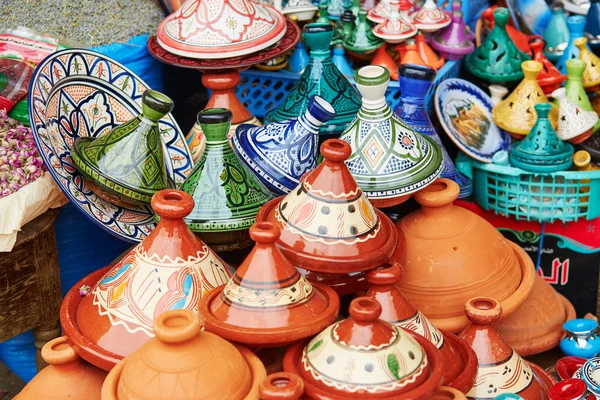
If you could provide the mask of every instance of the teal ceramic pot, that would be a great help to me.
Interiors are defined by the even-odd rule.
[[[552,10],[552,15],[546,31],[543,36],[546,43],[544,50],[544,54],[552,63],[557,63],[567,46],[569,41],[569,30],[567,24],[567,19],[565,15],[563,7],[554,7]]]

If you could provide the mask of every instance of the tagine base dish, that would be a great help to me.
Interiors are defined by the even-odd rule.
[[[63,300],[60,311],[60,321],[63,333],[68,337],[69,342],[75,351],[79,356],[93,365],[106,371],[110,371],[123,357],[105,350],[89,340],[79,331],[77,320],[77,314],[78,308],[83,298],[80,294],[80,288],[84,286],[92,287],[114,266],[110,265],[94,272],[88,275],[74,285],[68,292]]]
[[[528,361],[526,361],[532,369],[539,381],[549,389],[556,383],[555,379],[549,374],[544,369],[537,365]]]
[[[98,137],[140,114],[142,110],[142,95],[148,88],[140,78],[123,66],[98,53],[81,49],[67,49],[52,54],[37,67],[32,76],[29,97],[29,115],[34,138],[42,159],[59,187],[79,210],[98,226],[118,238],[131,242],[139,242],[153,230],[156,225],[153,212],[150,206],[122,207],[103,199],[94,193],[86,183],[86,179],[74,168],[71,158],[73,143],[78,137]],[[158,122],[164,147],[167,176],[176,186],[182,184],[192,170],[192,156],[185,139],[174,118],[168,114]]]
[[[466,342],[460,339],[453,333],[441,331],[446,341],[454,347],[460,356],[462,363],[462,367],[456,378],[444,385],[456,389],[464,393],[468,392],[472,387],[476,377],[478,368],[478,364],[476,354]]]

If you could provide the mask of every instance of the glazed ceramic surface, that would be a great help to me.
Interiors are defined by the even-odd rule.
[[[393,9],[384,21],[376,25],[373,29],[373,34],[389,43],[399,43],[417,34],[418,30],[411,22],[403,19],[397,9]]]
[[[125,357],[154,336],[152,326],[156,317],[164,312],[175,309],[197,310],[199,300],[208,291],[227,282],[231,275],[227,265],[188,229],[183,219],[192,211],[194,204],[193,199],[187,193],[175,190],[162,190],[153,197],[152,206],[161,219],[156,229],[104,275],[84,297],[77,310],[77,326],[81,334],[89,341],[101,359],[104,355]]]
[[[590,395],[590,397],[587,396],[587,385],[583,380],[579,379],[570,378],[557,383],[550,388],[549,395],[550,400],[595,400],[594,396]]]
[[[588,49],[587,44],[587,39],[583,37],[575,40],[573,43],[579,50],[579,54],[578,58],[582,60],[586,63],[586,68],[584,71],[582,78],[582,83],[585,89],[592,92],[596,91],[600,89],[600,58]]]
[[[293,52],[289,59],[288,69],[292,72],[297,73],[302,73],[307,66],[309,62],[309,55],[303,42],[299,42]]]
[[[194,200],[194,210],[184,219],[189,228],[208,244],[218,251],[247,247],[251,244],[246,232],[255,221],[256,214],[263,204],[270,200],[272,196],[265,186],[242,165],[234,153],[227,139],[232,113],[226,109],[213,108],[202,111],[198,114],[198,120],[206,136],[206,149],[186,181],[182,185],[181,190],[191,195]],[[232,233],[237,231],[239,235]]]
[[[155,228],[153,212],[149,206],[124,208],[106,201],[98,196],[87,186],[83,177],[71,164],[71,149],[75,140],[80,137],[99,137],[121,124],[140,114],[142,109],[142,95],[148,88],[137,76],[118,63],[97,53],[86,50],[65,50],[54,53],[43,61],[33,73],[29,94],[29,116],[34,137],[42,158],[59,187],[74,205],[98,226],[121,239],[133,242],[140,241]],[[160,120],[158,124],[164,146],[166,166],[169,178],[179,186],[192,170],[192,158],[184,137],[173,117],[169,114]]]
[[[330,103],[320,96],[312,96],[303,115],[292,119],[279,122],[272,122],[262,127],[256,127],[249,125],[241,125],[231,139],[231,144],[239,159],[272,191],[279,194],[287,194],[300,183],[300,178],[307,172],[315,168],[317,164],[319,133],[320,127],[336,117],[336,112]]]
[[[562,357],[556,362],[555,367],[556,372],[560,380],[565,380],[573,377],[578,370],[579,372],[583,365],[587,360],[583,358],[574,356],[565,356],[567,357]]]
[[[383,46],[376,50],[374,57],[371,61],[371,65],[375,65],[380,66],[387,69],[390,75],[390,79],[397,81],[398,79],[398,72],[397,65],[393,58],[388,52],[386,46]]]
[[[417,47],[415,39],[411,38],[406,40],[404,44],[404,52],[402,56],[400,61],[400,65],[406,65],[410,64],[415,65],[426,66],[425,62],[417,51]]]
[[[434,32],[447,26],[451,23],[451,17],[438,7],[434,0],[426,0],[422,7],[411,15],[413,23],[417,29],[423,32]]]
[[[283,14],[290,17],[296,17],[297,21],[303,22],[305,21],[309,21],[313,18],[316,13],[318,8],[309,0],[289,0],[286,5],[283,9]]]
[[[396,0],[393,1],[389,0],[380,0],[376,6],[368,11],[368,19],[373,22],[377,24],[384,22],[387,17],[394,11],[392,10],[398,10],[398,1]]]
[[[452,15],[452,20],[451,24],[437,32],[430,44],[432,48],[436,50],[442,57],[448,60],[457,60],[468,54],[472,53],[475,47],[471,39],[468,38],[467,33],[467,29],[461,11],[454,11]]]
[[[493,106],[497,105],[508,93],[508,89],[502,86],[498,85],[491,85],[488,87],[491,97],[491,99]]]
[[[552,8],[552,16],[545,33],[543,37],[546,44],[544,49],[544,53],[548,59],[554,63],[558,62],[568,44],[569,38],[569,30],[568,30],[566,18],[563,7],[557,6]]]
[[[441,57],[434,51],[432,49],[426,41],[424,34],[417,34],[415,37],[417,51],[421,58],[425,63],[428,66],[437,70],[438,70],[445,64],[445,60]]]
[[[552,93],[552,97],[558,101],[559,105],[559,110],[558,127],[556,131],[559,138],[564,141],[568,140],[576,144],[588,139],[594,127],[599,119],[598,114],[594,111],[587,111],[580,107],[570,102],[567,96],[565,87],[556,90]]]
[[[591,358],[600,354],[600,337],[598,334],[598,323],[595,321],[587,319],[575,319],[566,322],[563,324],[563,328],[567,336],[561,340],[560,345],[561,350],[568,356],[576,356],[584,358]]]
[[[580,107],[586,111],[596,111],[593,107],[582,84],[582,77],[586,67],[586,65],[584,61],[578,59],[568,60],[566,64],[567,74],[568,78],[565,87],[568,100],[573,104]],[[596,132],[600,127],[600,119],[595,125],[591,132]]]
[[[590,8],[587,14],[586,19],[586,23],[584,27],[585,36],[588,37],[590,47],[596,52],[600,46],[600,2],[595,0],[591,0],[590,3]]]
[[[453,162],[442,143],[440,138],[434,128],[426,111],[425,100],[426,96],[430,89],[435,76],[435,71],[431,68],[412,65],[404,65],[399,68],[401,97],[398,100],[398,105],[394,111],[397,116],[409,126],[414,129],[417,133],[431,137],[438,145],[442,151],[444,168],[441,174],[441,177],[453,180],[461,187],[459,198],[467,197],[471,195],[472,191],[472,185],[470,179],[459,173],[456,169]]]
[[[355,75],[355,80],[363,98],[362,106],[356,118],[339,138],[350,143],[353,152],[345,163],[358,184],[370,200],[393,199],[410,194],[425,187],[438,177],[443,169],[442,153],[440,147],[433,140],[414,131],[394,115],[385,98],[385,94],[389,81],[389,74],[385,68],[376,66],[367,66],[358,70]],[[385,205],[394,205],[389,202]]]
[[[569,32],[569,39],[568,44],[559,60],[556,64],[556,66],[562,74],[566,74],[566,64],[568,60],[574,59],[578,58],[579,54],[579,49],[575,46],[574,41],[579,38],[583,37],[584,34],[585,18],[581,16],[577,15],[573,15],[567,18],[567,25]]]
[[[304,393],[304,383],[298,375],[284,372],[278,372],[268,375],[267,377],[261,384],[259,388],[259,395],[261,400],[301,400]]]
[[[503,150],[507,152],[510,148],[510,135],[495,125],[492,118],[492,110],[494,106],[488,95],[472,83],[461,79],[446,79],[439,84],[436,92],[434,101],[436,113],[443,128],[453,142],[463,151],[470,156],[482,162],[492,162],[492,158],[495,153]]]
[[[397,244],[397,235],[390,220],[381,212],[375,209],[367,199],[344,163],[351,154],[351,147],[347,142],[337,139],[330,139],[321,144],[321,153],[324,157],[324,161],[303,179],[300,185],[286,196],[273,200],[263,207],[257,216],[257,221],[269,221],[277,225],[282,232],[277,244],[286,256],[294,265],[311,271],[327,273],[343,274],[371,269],[388,260]]]
[[[560,88],[563,82],[567,81],[567,76],[563,74],[547,59],[542,50],[544,46],[544,42],[540,40],[536,40],[530,43],[530,46],[533,53],[533,59],[539,62],[544,66],[536,78],[538,83],[546,95],[550,95],[555,90]]]
[[[600,357],[593,357],[595,358],[588,359],[580,369],[580,378],[584,380],[588,388],[596,397],[600,397]]]
[[[349,35],[345,36],[343,40],[343,44],[346,49],[356,53],[368,53],[373,51],[382,46],[384,42],[374,34],[373,30],[367,19],[367,12],[361,9],[358,14],[358,22],[356,26]]]
[[[248,0],[187,0],[180,8],[161,22],[157,30],[157,38],[161,46],[171,53],[185,57],[203,59],[219,59],[240,56],[256,52],[270,46],[282,38],[286,31],[285,17],[279,11],[268,5]]]
[[[320,135],[329,136],[338,136],[354,118],[360,107],[360,97],[358,93],[350,83],[332,63],[330,51],[330,44],[333,33],[333,27],[328,24],[309,24],[304,27],[304,39],[310,50],[310,62],[297,84],[292,89],[283,103],[276,109],[267,114],[264,122],[282,121],[297,117],[304,114],[308,106],[309,99],[314,95],[319,95],[334,106],[337,116],[320,128]]]

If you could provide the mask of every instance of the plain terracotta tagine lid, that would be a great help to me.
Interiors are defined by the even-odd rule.
[[[218,59],[234,57],[250,54],[264,49],[280,40],[286,32],[286,23],[283,14],[274,8],[263,3],[259,3],[248,0],[188,0],[176,11],[162,20],[157,29],[157,40],[161,47],[170,52],[180,56],[198,59]]]
[[[500,319],[502,312],[502,307],[497,301],[486,297],[478,297],[468,301],[465,306],[465,312],[471,323],[459,336],[467,342],[475,351],[477,355],[479,366],[476,382],[472,389],[467,393],[467,397],[482,399],[493,398],[502,394],[516,394],[528,400],[543,400],[548,399],[548,390],[555,382],[543,369],[522,359],[507,343],[492,325]]]
[[[201,299],[199,307],[206,329],[229,340],[257,347],[277,347],[286,345],[318,333],[336,319],[339,312],[339,298],[334,290],[324,285],[315,284],[311,285],[282,254],[275,244],[280,234],[279,229],[270,222],[260,222],[250,228],[250,236],[257,244],[226,285],[217,288]]]
[[[443,370],[440,353],[433,344],[419,335],[413,334],[380,319],[382,308],[376,300],[366,297],[359,297],[351,302],[349,310],[351,318],[335,323],[307,343],[299,343],[289,348],[284,358],[284,368],[286,372],[298,373],[304,381],[306,395],[311,398],[346,399],[350,398],[369,399],[429,399],[440,386]]]
[[[304,393],[304,383],[298,375],[284,372],[279,372],[268,375],[266,379],[261,384],[259,388],[259,395],[261,400],[300,400]]]
[[[155,230],[106,273],[82,299],[76,314],[76,326],[80,332],[73,336],[68,329],[65,333],[76,343],[76,350],[85,346],[86,352],[80,354],[96,366],[109,370],[115,365],[114,361],[126,356],[153,337],[152,325],[156,317],[166,311],[183,308],[196,311],[198,302],[204,293],[227,282],[231,274],[226,264],[187,227],[183,219],[193,210],[194,202],[190,195],[179,190],[167,189],[159,192],[152,197],[151,205],[161,219]],[[86,343],[77,342],[81,336]]]
[[[270,221],[281,229],[281,236],[277,244],[287,258],[295,265],[311,271],[341,274],[362,271],[374,268],[387,261],[392,254],[397,242],[397,235],[392,223],[387,216],[373,207],[357,184],[344,162],[350,155],[352,150],[347,142],[337,139],[330,139],[321,144],[321,153],[325,160],[314,170],[305,176],[300,185],[287,195],[271,201],[260,210],[257,216],[257,221]]]
[[[166,400],[194,399],[212,400],[220,399],[243,400],[258,399],[258,387],[266,376],[265,368],[255,354],[241,346],[234,345],[216,335],[202,330],[200,321],[194,313],[188,310],[174,310],[161,314],[155,321],[154,326],[155,338],[146,343],[135,352],[121,361],[109,373],[102,388],[102,400],[146,400],[157,399]]]
[[[444,367],[444,374],[442,384],[467,392],[473,385],[477,370],[477,360],[474,352],[466,343],[453,334],[448,332],[442,333],[420,312],[409,302],[396,284],[401,281],[403,272],[400,264],[396,264],[366,272],[366,279],[371,285],[366,296],[378,301],[382,308],[381,319],[407,330],[421,335],[434,344],[440,351]]]
[[[19,400],[59,399],[86,400],[100,400],[101,387],[106,376],[106,372],[87,363],[79,357],[68,343],[65,335],[47,343],[42,349],[41,353],[42,357],[49,365],[37,374],[14,399]]]
[[[463,311],[465,302],[474,296],[489,295],[499,299],[507,316],[516,311],[527,299],[534,285],[535,269],[530,257],[517,245],[507,240],[487,221],[468,210],[452,204],[457,199],[460,189],[456,183],[447,179],[440,179],[413,196],[422,207],[399,221],[396,226],[405,236],[405,251],[395,253],[396,260],[404,267],[404,276],[399,286],[412,304],[431,320],[438,328],[456,333],[460,332],[468,323]]]

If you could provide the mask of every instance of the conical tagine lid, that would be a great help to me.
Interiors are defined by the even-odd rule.
[[[402,278],[403,271],[400,264],[396,263],[388,266],[366,272],[366,279],[371,285],[367,293],[367,297],[377,300],[382,307],[382,313],[380,318],[402,328],[419,334],[434,344],[440,351],[444,367],[443,385],[448,385],[465,391],[471,388],[475,378],[477,367],[475,355],[471,348],[451,333],[442,333],[419,311],[414,307],[402,293],[397,284]]]
[[[433,32],[445,27],[451,23],[451,17],[440,9],[437,6],[434,0],[427,0],[419,10],[411,14],[411,18],[416,28],[417,29],[423,32]]]
[[[389,72],[380,66],[366,66],[356,71],[355,80],[359,90],[363,96],[362,106],[355,120],[344,132],[340,138],[348,142],[353,152],[345,163],[360,187],[371,201],[388,200],[386,206],[395,205],[389,201],[416,192],[434,181],[443,172],[443,156],[440,148],[433,139],[415,132],[394,114],[386,101],[385,94],[389,81]]]
[[[573,43],[579,50],[579,59],[584,61],[586,64],[586,68],[583,73],[582,80],[583,85],[587,91],[595,91],[600,89],[600,57],[596,56],[593,52],[591,52],[587,46],[587,38],[578,38]]]
[[[159,192],[153,196],[151,205],[160,218],[160,222],[152,233],[109,270],[82,300],[77,311],[77,326],[84,337],[98,347],[97,352],[119,358],[125,357],[155,336],[152,328],[155,318],[164,312],[175,309],[186,309],[196,311],[199,300],[208,291],[227,282],[231,275],[226,264],[190,231],[183,220],[193,209],[195,203],[189,194],[177,190],[167,189]]]
[[[533,59],[539,62],[544,66],[536,78],[538,83],[546,95],[550,95],[555,90],[561,87],[562,82],[567,81],[567,76],[560,73],[560,72],[546,57],[543,52],[545,42],[542,40],[537,40],[530,43],[531,50],[533,53]]]
[[[592,129],[598,121],[599,117],[595,111],[587,111],[580,107],[570,102],[567,97],[565,88],[556,89],[551,95],[559,102],[559,109],[558,128],[556,132],[559,138],[564,141],[575,139],[587,133],[591,134]],[[583,140],[576,140],[577,144]],[[590,135],[585,135],[584,140]]]
[[[232,341],[243,343],[257,347],[280,347],[308,337],[322,330],[336,319],[339,311],[339,299],[334,290],[326,286],[317,284],[311,285],[283,255],[275,245],[275,241],[279,238],[279,229],[270,222],[259,222],[250,228],[250,236],[257,244],[225,286],[215,289],[201,300],[200,312],[204,319],[206,329]]]
[[[156,337],[119,363],[109,374],[102,388],[102,400],[127,400],[131,399],[148,400],[160,399],[165,400],[211,400],[222,399],[243,400],[258,399],[258,387],[266,376],[266,371],[259,358],[246,348],[232,344],[216,335],[202,330],[198,317],[190,310],[175,310],[164,313],[157,318],[154,325]]]
[[[283,37],[286,31],[286,24],[283,15],[276,9],[263,3],[246,0],[187,0],[179,9],[164,19],[159,25],[157,31],[157,38],[160,46],[172,53],[185,57],[200,59],[215,59],[228,58],[245,55],[259,51],[275,43]]]
[[[502,308],[498,302],[490,298],[480,298],[470,299],[465,306],[465,313],[471,323],[459,336],[472,347],[477,355],[479,366],[476,382],[472,389],[467,393],[467,397],[474,399],[493,399],[500,394],[517,394],[525,399],[532,400],[541,400],[548,399],[548,389],[555,382],[540,368],[523,360],[506,342],[492,325],[500,319],[502,312]]]
[[[397,242],[397,234],[389,218],[374,208],[364,195],[344,163],[350,155],[351,147],[347,142],[337,139],[330,139],[321,144],[321,153],[325,160],[313,171],[306,176],[298,187],[286,196],[273,200],[263,207],[257,216],[257,221],[270,221],[281,229],[281,236],[276,243],[290,261],[295,265],[311,271],[342,274],[372,269],[389,259]]]
[[[384,21],[376,25],[373,29],[373,34],[389,43],[399,43],[417,34],[417,30],[411,22],[404,19],[400,14],[397,9],[393,9]]]
[[[351,302],[349,310],[350,318],[338,322],[330,326],[306,344],[301,344],[291,347],[286,353],[284,360],[284,369],[288,372],[298,372],[305,382],[306,393],[310,396],[312,390],[319,390],[331,395],[333,399],[344,398],[376,399],[381,398],[427,398],[440,386],[442,369],[439,352],[432,344],[419,335],[413,335],[404,330],[379,319],[381,307],[377,301],[367,297],[359,297]],[[410,397],[420,391],[421,397]],[[298,354],[298,346],[305,348]]]
[[[511,92],[509,96],[496,105],[492,110],[492,117],[497,126],[507,131],[514,135],[520,136],[527,135],[533,127],[537,118],[537,114],[534,105],[541,103],[548,103],[548,100],[536,79],[543,67],[541,63],[532,60],[522,62],[522,68],[525,76],[522,82]],[[558,108],[553,105],[549,112],[549,119],[553,128],[557,128]]]

